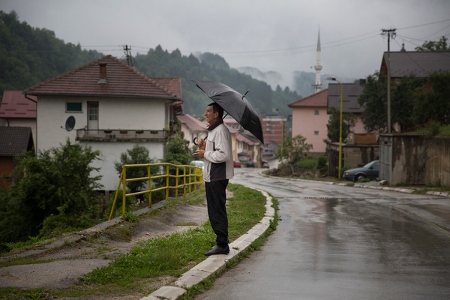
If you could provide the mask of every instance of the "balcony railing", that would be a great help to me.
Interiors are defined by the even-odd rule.
[[[76,141],[93,142],[123,142],[125,141],[130,142],[165,141],[167,136],[166,130],[155,130],[123,129],[100,129],[96,130],[90,129],[78,129],[77,134]]]

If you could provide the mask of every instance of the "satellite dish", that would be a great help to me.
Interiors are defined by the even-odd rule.
[[[75,126],[75,124],[76,122],[74,117],[72,116],[71,116],[66,120],[65,127],[68,132],[69,132],[73,130]]]

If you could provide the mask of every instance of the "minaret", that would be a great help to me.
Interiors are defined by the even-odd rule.
[[[322,68],[321,64],[320,66],[321,56],[320,36],[320,27],[319,29],[317,46],[316,59],[316,63],[315,67],[314,67],[316,71],[315,84],[313,85],[315,90],[315,93],[318,93],[321,89],[321,83],[320,72]]]

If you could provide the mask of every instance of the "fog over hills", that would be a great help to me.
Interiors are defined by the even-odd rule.
[[[283,91],[287,87],[292,91],[296,91],[302,98],[314,94],[315,72],[296,71],[292,74],[292,78],[286,78],[281,74],[275,71],[263,72],[256,68],[252,67],[240,67],[236,69],[240,72],[249,75],[253,78],[259,80],[263,81],[269,84],[274,91],[277,87],[278,84]],[[321,78],[322,90],[327,88],[330,81],[325,78],[329,77],[335,77],[337,76],[326,74],[321,74]],[[346,83],[353,83],[357,78],[340,78],[341,82]]]

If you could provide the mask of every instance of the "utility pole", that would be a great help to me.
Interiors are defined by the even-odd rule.
[[[391,37],[395,39],[396,33],[396,29],[394,28],[390,28],[392,29],[382,29],[382,35],[387,35],[388,39],[388,60],[387,65],[388,63],[387,70],[388,75],[387,84],[387,119],[388,133],[391,133],[391,115],[390,94],[390,81],[391,83],[390,74],[390,70],[391,72],[390,65],[390,41]]]
[[[126,57],[127,63],[130,67],[131,61],[131,45],[129,48],[128,45],[124,45],[126,46],[123,46],[123,49]]]

